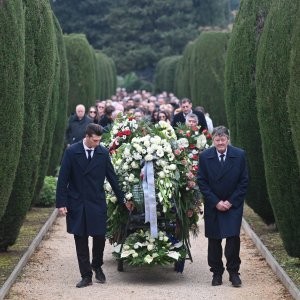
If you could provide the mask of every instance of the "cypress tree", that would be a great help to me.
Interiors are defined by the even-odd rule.
[[[0,222],[0,249],[5,251],[9,246],[14,244],[31,202],[37,178],[37,174],[39,159],[44,138],[46,122],[48,114],[50,98],[51,99],[54,74],[54,31],[51,8],[48,0],[24,0],[25,10],[25,41],[26,45],[25,52],[25,70],[24,123],[21,153],[12,192],[5,213]]]
[[[256,98],[256,88],[255,81],[257,48],[263,28],[265,19],[268,13],[271,4],[271,0],[246,0],[243,1],[232,32],[228,47],[225,76],[225,102],[227,110],[228,123],[230,128],[231,140],[233,144],[246,150],[248,161],[250,184],[248,191],[246,200],[248,205],[268,224],[272,223],[275,221],[266,186],[265,174],[263,158],[261,146],[261,139],[257,115]]]
[[[300,94],[300,84],[299,86],[300,78],[299,74],[300,56],[300,39],[299,35],[300,29],[300,20],[298,17],[294,27],[291,47],[292,47],[290,68],[290,83],[289,90],[287,98],[287,103],[289,115],[289,119],[291,123],[291,127],[292,137],[295,149],[297,155],[299,170],[300,168],[300,121],[299,123],[300,117],[300,104],[299,100]]]
[[[191,43],[188,43],[183,52],[182,58],[179,61],[177,65],[176,71],[175,92],[178,97],[182,98],[187,97],[187,98],[191,98],[191,89],[190,82],[191,74],[190,76],[191,70],[191,58],[193,50],[194,44],[194,42],[189,42]]]
[[[69,69],[69,90],[68,113],[69,114],[75,111],[76,105],[81,104],[85,105],[87,108],[95,103],[96,95],[96,74],[94,60],[94,51],[83,34],[69,34],[71,35],[64,35],[67,54],[68,65]]]
[[[204,106],[205,110],[209,112],[215,125],[222,125],[227,126],[227,122],[224,98],[224,78],[225,60],[227,45],[229,37],[229,33],[221,32],[203,32],[196,41],[195,40],[191,60],[191,69],[190,76],[191,96],[194,106],[199,105]]]
[[[67,123],[67,110],[68,102],[69,82],[68,61],[67,63],[66,50],[63,35],[58,21],[54,15],[53,15],[55,27],[56,27],[56,39],[57,43],[60,66],[59,94],[59,97],[57,105],[57,118],[53,135],[53,140],[51,148],[51,155],[49,163],[48,172],[47,170],[48,175],[55,175],[56,169],[60,163],[60,160],[62,155],[64,143],[64,135]]]
[[[300,191],[300,185],[299,170],[295,150],[293,146],[291,131],[286,100],[290,80],[289,67],[291,47],[291,35],[293,27],[295,23],[299,7],[299,2],[291,0],[274,0],[270,9],[258,49],[257,60],[257,101],[258,117],[262,139],[262,146],[265,166],[265,170],[268,192],[278,228],[284,243],[285,248],[290,256],[296,257],[300,257],[300,219],[298,213],[300,209],[300,203],[299,199]]]
[[[24,82],[25,48],[25,21],[22,0],[15,1],[4,1],[0,2],[0,87],[1,101],[0,118],[1,122],[0,141],[0,200],[0,220],[5,212],[6,206],[11,192],[20,155],[21,145],[20,141],[22,136],[24,115]]]
[[[172,57],[167,57],[160,60],[157,65],[156,67],[155,74],[155,88],[157,93],[163,92],[164,91],[169,92],[173,92],[174,94],[175,86],[175,78],[177,65],[180,60],[181,56],[170,56]]]
[[[42,147],[38,169],[38,176],[35,188],[34,196],[32,200],[32,205],[38,203],[40,193],[43,187],[44,179],[46,175],[48,170],[53,140],[53,136],[57,119],[57,111],[60,93],[59,94],[60,80],[60,61],[58,49],[58,45],[57,41],[61,33],[59,23],[53,19],[54,26],[55,30],[55,73],[52,91],[52,95],[49,106],[49,111],[46,124],[44,141]],[[60,133],[63,135],[63,131]]]

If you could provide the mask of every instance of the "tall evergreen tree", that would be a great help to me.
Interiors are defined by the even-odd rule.
[[[197,0],[124,0],[77,0],[75,6],[71,0],[52,0],[53,8],[61,23],[65,33],[81,32],[85,33],[90,43],[96,48],[111,56],[116,63],[118,73],[122,75],[134,71],[143,77],[148,79],[152,77],[156,63],[163,57],[181,54],[186,44],[197,37],[199,25],[218,25],[222,26],[226,24],[226,3],[228,11],[228,0],[209,0],[209,10],[203,10]],[[207,13],[211,14],[207,19]]]
[[[231,136],[231,140],[233,144],[246,150],[247,154],[250,180],[250,184],[247,196],[247,204],[268,224],[275,221],[266,186],[265,174],[263,158],[261,146],[261,139],[257,115],[256,98],[256,87],[255,83],[257,48],[267,15],[272,2],[269,0],[244,0],[242,4],[233,29],[229,43],[226,63],[225,82],[225,99],[227,110],[227,115]]]
[[[300,58],[300,39],[299,35],[300,29],[300,21],[299,17],[298,17],[293,30],[292,43],[291,45],[292,49],[290,66],[291,66],[290,74],[291,74],[290,80],[290,84],[287,99],[287,103],[289,115],[289,119],[291,123],[291,129],[293,141],[295,149],[297,155],[299,170],[300,168],[300,121],[299,123],[300,117],[300,103],[299,99],[300,95],[300,76],[299,72]]]
[[[23,3],[25,7],[25,40],[26,44],[25,53],[25,69],[24,124],[21,153],[12,192],[5,213],[0,222],[0,250],[7,250],[8,246],[13,245],[15,242],[24,219],[31,203],[36,182],[39,159],[44,138],[46,122],[48,114],[50,98],[51,98],[54,75],[55,51],[54,28],[52,18],[52,12],[48,0],[24,0]]]
[[[94,50],[88,42],[84,34],[69,34],[71,35],[64,35],[67,55],[69,74],[69,95],[68,114],[75,112],[76,104],[83,104],[87,108],[91,105],[93,105],[96,99],[96,75],[94,55]]]
[[[49,163],[48,172],[47,170],[48,175],[55,175],[57,168],[60,162],[63,150],[64,142],[64,135],[67,123],[67,109],[68,103],[69,81],[68,64],[66,54],[66,49],[63,36],[62,31],[58,22],[57,18],[53,14],[54,22],[56,29],[56,38],[59,58],[60,64],[59,97],[57,105],[57,118],[53,135],[53,140],[51,148],[51,155]]]
[[[228,24],[229,20],[229,16],[230,2],[229,0],[193,0],[194,5],[196,10],[196,17],[198,22],[197,23],[201,26],[219,26],[224,27]]]
[[[275,217],[275,219],[285,247],[289,255],[296,257],[300,257],[300,219],[298,213],[300,209],[300,203],[299,199],[300,191],[300,184],[299,171],[296,154],[293,144],[286,100],[289,86],[290,77],[289,68],[290,62],[291,42],[293,27],[299,14],[299,1],[287,0],[273,0],[265,25],[264,29],[258,49],[257,62],[257,101],[258,117],[262,139],[262,146],[265,165],[265,171],[268,190]]]
[[[21,0],[0,2],[0,95],[1,93],[0,102],[1,107],[0,112],[0,118],[2,126],[0,133],[0,164],[1,168],[0,173],[0,220],[3,215],[12,189],[20,154],[21,146],[20,140],[22,136],[23,129],[24,107],[24,76],[25,54],[25,21],[23,5]]]
[[[224,98],[224,75],[226,51],[229,37],[229,33],[221,32],[203,32],[200,36],[194,43],[193,52],[192,52],[190,65],[191,67],[190,76],[191,96],[194,106],[201,105],[199,106],[204,106],[205,110],[211,114],[215,125],[222,125],[227,126],[227,122]]]
[[[57,42],[61,33],[59,24],[53,19],[54,26],[55,30],[55,70],[53,86],[52,91],[52,96],[50,99],[49,107],[49,111],[46,123],[45,131],[45,135],[39,162],[38,171],[37,169],[38,174],[34,194],[32,201],[32,205],[38,203],[41,190],[43,189],[44,179],[48,170],[50,157],[51,153],[53,140],[53,136],[57,119],[57,111],[60,94],[59,88],[60,86],[60,59],[58,49],[58,44]],[[62,130],[61,135],[65,134]]]

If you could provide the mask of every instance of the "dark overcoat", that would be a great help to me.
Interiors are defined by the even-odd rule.
[[[107,210],[104,187],[104,180],[107,178],[120,204],[124,205],[124,194],[119,187],[118,180],[111,162],[107,149],[102,146],[96,147],[91,161],[88,162],[82,140],[67,148],[64,154],[57,183],[56,200],[56,208],[67,207],[68,212],[67,215],[67,230],[69,233],[81,236],[86,235],[92,236],[95,235],[104,235],[106,232]]]
[[[200,154],[199,161],[199,168],[197,178],[198,184],[201,192],[204,196],[205,200],[204,208],[205,236],[214,239],[220,239],[233,236],[239,236],[243,212],[243,208],[244,198],[246,194],[248,185],[248,175],[245,152],[241,149],[228,145],[225,163],[222,168],[215,147],[211,147]],[[216,205],[221,200],[227,200],[233,205],[228,211],[224,212],[217,210]]]
[[[201,133],[204,129],[208,129],[207,124],[204,114],[201,112],[192,110],[192,113],[196,115],[197,115],[198,119],[198,125],[201,126],[200,129]],[[183,112],[179,112],[179,113],[175,115],[172,122],[172,126],[175,128],[177,127],[179,123],[185,124],[186,122],[185,116],[184,116]]]

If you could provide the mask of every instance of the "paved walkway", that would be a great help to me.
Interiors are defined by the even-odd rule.
[[[233,288],[228,280],[228,274],[223,274],[223,286],[211,287],[211,275],[206,261],[207,241],[203,236],[203,224],[201,223],[199,238],[192,239],[192,252],[194,263],[186,262],[184,274],[177,274],[171,267],[135,268],[124,265],[124,272],[118,272],[116,262],[111,254],[112,247],[107,243],[105,254],[105,263],[103,268],[107,278],[107,284],[95,283],[91,286],[81,289],[75,288],[75,284],[79,281],[80,277],[77,264],[73,236],[66,233],[64,218],[58,218],[52,229],[40,246],[25,269],[22,276],[12,288],[6,299],[26,299],[30,300],[83,299],[121,299],[140,300],[149,299],[153,300],[182,299],[194,300],[203,299],[252,299],[266,299],[270,300],[285,299],[292,299],[258,252],[251,240],[242,233],[242,241],[241,254],[242,264],[240,272],[243,283],[242,288]]]

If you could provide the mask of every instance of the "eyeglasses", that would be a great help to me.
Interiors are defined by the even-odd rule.
[[[89,113],[96,113],[96,111],[89,111]]]

